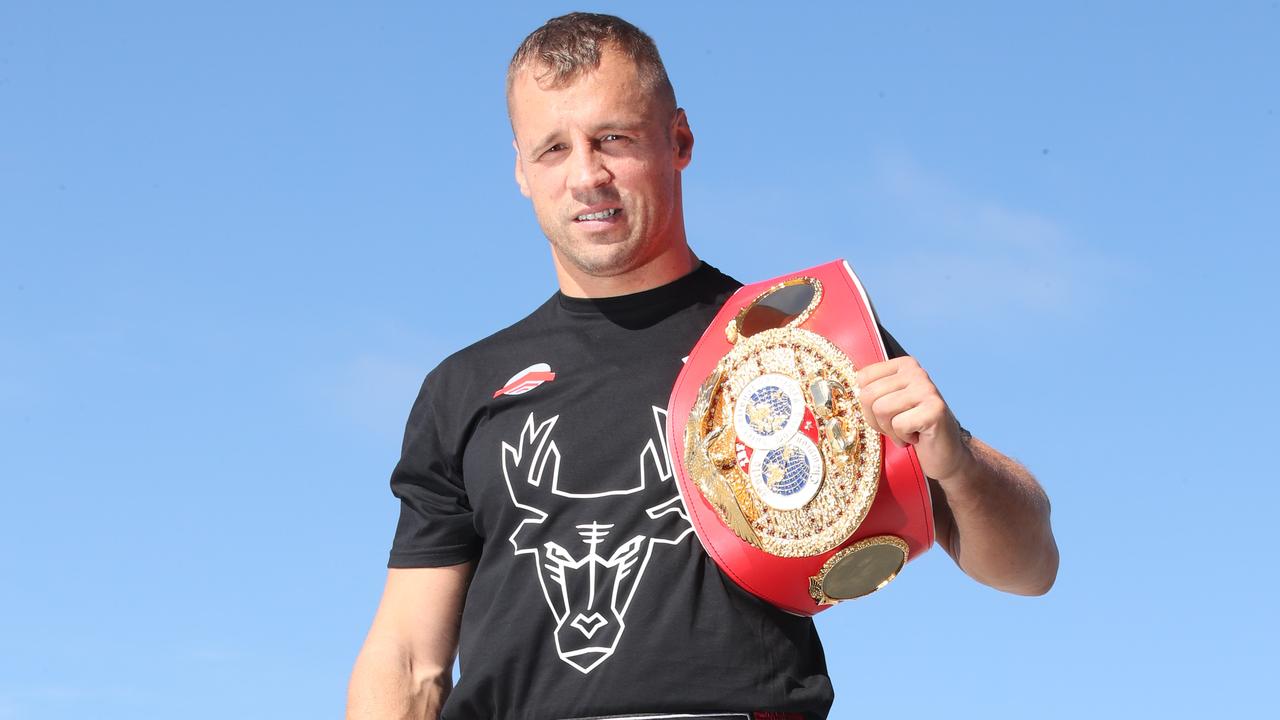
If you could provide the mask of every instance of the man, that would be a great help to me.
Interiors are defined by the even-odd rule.
[[[834,696],[813,622],[769,607],[724,578],[698,545],[674,487],[662,437],[667,397],[683,358],[737,283],[697,259],[684,236],[680,175],[692,158],[693,135],[652,42],[636,28],[615,17],[577,13],[552,20],[525,39],[509,66],[507,97],[516,153],[515,176],[550,243],[560,291],[522,321],[450,357],[429,374],[408,421],[403,454],[391,480],[402,507],[382,601],[351,678],[348,718],[557,718],[736,712],[738,717],[824,717]],[[975,579],[1006,591],[1037,595],[1049,589],[1058,569],[1047,498],[1028,472],[962,430],[928,376],[913,359],[904,355],[858,371],[869,420],[894,443],[914,445],[933,486],[938,543]],[[460,642],[463,662],[460,683],[451,693],[451,667]]]

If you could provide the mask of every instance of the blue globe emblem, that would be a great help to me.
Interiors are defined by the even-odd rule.
[[[767,385],[751,393],[745,418],[748,426],[762,437],[770,436],[787,426],[792,414],[792,401],[783,389],[775,385]]]
[[[767,451],[761,467],[761,477],[770,490],[780,495],[787,496],[795,494],[804,488],[811,475],[810,461],[805,452],[794,446],[790,445]]]

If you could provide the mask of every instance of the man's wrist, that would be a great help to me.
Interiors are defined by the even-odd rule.
[[[931,476],[931,478],[945,487],[957,483],[962,483],[979,473],[979,461],[972,447],[972,434],[956,421],[958,443],[956,450],[960,457],[949,465],[954,469],[945,475]]]

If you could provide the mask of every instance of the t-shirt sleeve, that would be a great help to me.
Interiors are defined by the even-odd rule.
[[[479,556],[480,540],[473,523],[473,510],[466,492],[461,471],[462,447],[445,447],[441,440],[440,421],[433,398],[433,376],[428,376],[412,408],[406,427],[401,457],[392,474],[391,490],[401,501],[400,513],[388,564],[389,568],[439,567],[458,564]]]
[[[892,359],[909,355],[902,345],[882,326],[878,326],[886,351],[886,359]]]

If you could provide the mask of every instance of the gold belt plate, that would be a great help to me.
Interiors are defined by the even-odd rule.
[[[722,520],[740,539],[770,554],[782,557],[805,557],[820,554],[839,546],[855,532],[874,503],[882,463],[880,437],[866,422],[857,399],[857,372],[845,353],[821,335],[793,326],[762,331],[740,339],[701,386],[687,425],[684,440],[686,466],[694,482]],[[797,509],[779,509],[762,499],[742,465],[733,412],[746,386],[767,373],[793,378],[803,390],[805,404],[816,419],[823,469],[817,494]]]

